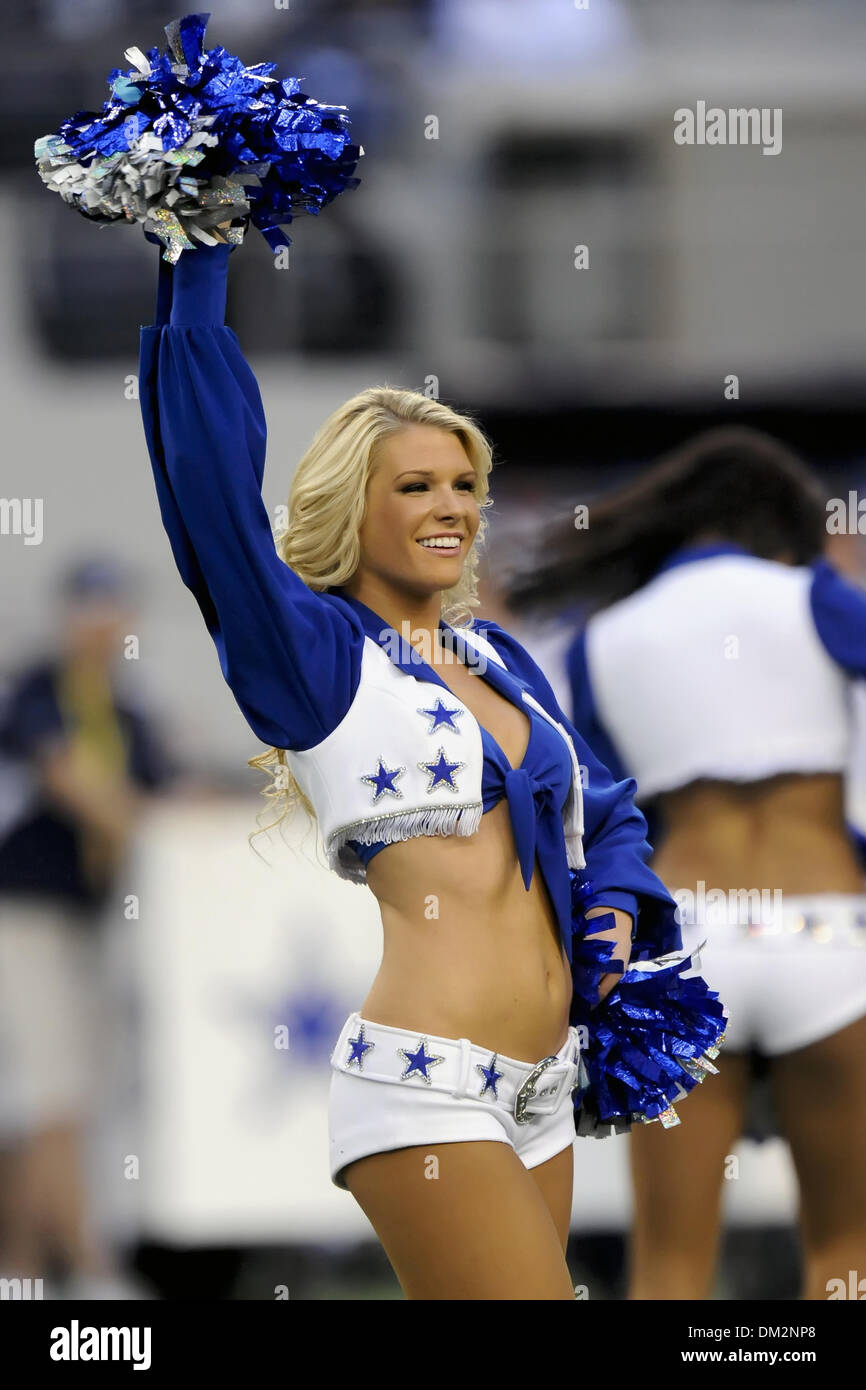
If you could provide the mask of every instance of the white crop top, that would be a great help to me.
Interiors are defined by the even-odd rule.
[[[585,633],[586,669],[597,714],[644,799],[703,777],[730,780],[756,780],[788,771],[844,771],[849,758],[851,688],[848,673],[831,657],[818,632],[812,610],[813,567],[789,566],[741,553],[724,553],[665,569],[638,591],[590,618]]]

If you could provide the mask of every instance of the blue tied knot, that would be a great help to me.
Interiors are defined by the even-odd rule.
[[[505,788],[524,886],[529,889],[533,873],[537,841],[537,816],[542,815],[554,801],[553,788],[538,781],[525,768],[510,769],[505,776]]]

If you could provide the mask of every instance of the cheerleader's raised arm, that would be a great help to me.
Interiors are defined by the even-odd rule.
[[[252,730],[266,745],[297,750],[317,744],[339,723],[349,708],[359,682],[364,638],[363,626],[348,606],[314,592],[279,558],[261,491],[266,449],[266,425],[259,387],[234,332],[224,322],[230,246],[215,246],[182,255],[173,268],[160,257],[156,324],[141,328],[139,387],[141,411],[163,521],[183,583],[193,592],[218,652],[222,672]]]

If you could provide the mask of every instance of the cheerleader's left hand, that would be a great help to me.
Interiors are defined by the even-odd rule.
[[[611,940],[615,942],[615,948],[611,958],[623,962],[623,974],[630,962],[633,928],[633,917],[623,910],[598,905],[588,910],[585,915],[587,920],[606,914],[612,914],[616,922],[616,927],[593,934],[593,940]],[[606,997],[621,979],[621,973],[609,973],[602,976],[599,986],[599,1003]]]

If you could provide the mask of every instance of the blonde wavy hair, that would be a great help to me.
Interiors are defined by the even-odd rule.
[[[277,553],[311,590],[321,593],[350,582],[361,561],[359,532],[365,518],[367,486],[381,445],[409,424],[431,425],[457,436],[476,475],[476,494],[481,510],[479,527],[456,586],[443,591],[441,617],[454,627],[469,626],[473,608],[478,607],[478,559],[487,534],[486,510],[492,505],[488,482],[493,465],[493,448],[474,419],[420,392],[383,385],[368,388],[340,405],[322,424],[299,463],[289,490],[287,526],[276,539]],[[297,806],[303,806],[312,823],[316,818],[313,807],[290,772],[284,749],[273,748],[248,760],[248,765],[272,777],[262,793],[277,815],[249,838],[280,825]]]

